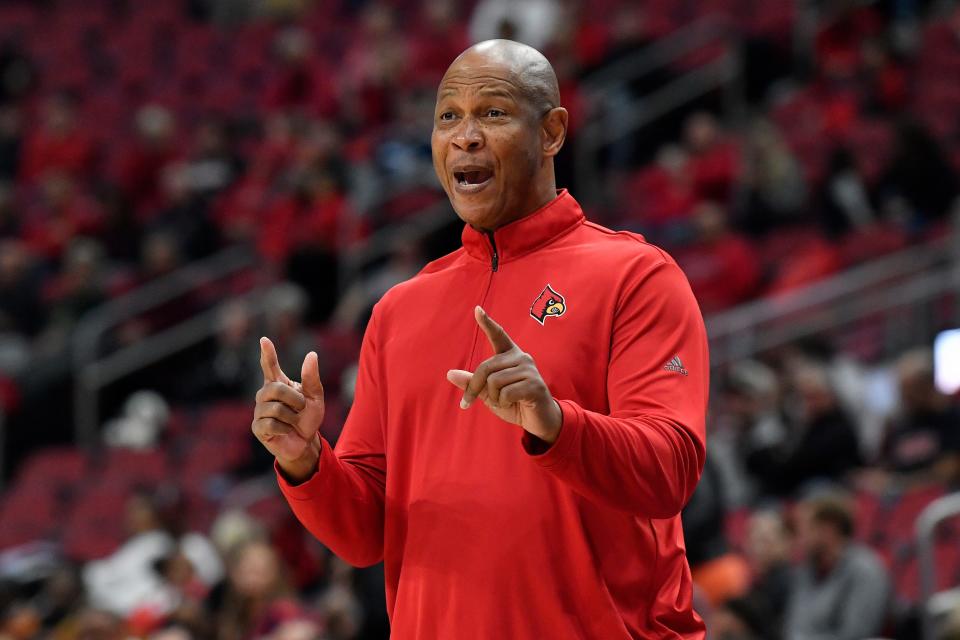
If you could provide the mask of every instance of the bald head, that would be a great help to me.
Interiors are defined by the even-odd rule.
[[[487,67],[507,75],[536,115],[541,115],[552,109],[560,106],[560,96],[556,74],[551,64],[544,55],[532,47],[515,41],[503,39],[494,39],[478,43],[465,50],[452,62],[444,76],[444,81],[451,76],[455,77],[465,72],[474,72]],[[441,91],[444,84],[441,80]]]
[[[542,54],[528,46],[507,40],[490,40],[472,46],[456,58],[446,72],[438,88],[431,142],[435,172],[459,216],[474,228],[495,229],[536,210],[557,196],[553,159],[562,147],[567,131],[568,113],[561,107],[556,76],[550,64]]]

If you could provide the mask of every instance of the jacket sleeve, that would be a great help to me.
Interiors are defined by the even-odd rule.
[[[343,560],[355,566],[370,566],[383,558],[386,467],[383,415],[377,346],[377,316],[376,308],[364,336],[360,354],[354,401],[335,449],[321,436],[321,452],[316,473],[309,480],[297,485],[290,485],[278,471],[277,476],[281,490],[296,516],[310,532]]]
[[[533,461],[586,497],[601,504],[649,518],[669,518],[678,514],[692,494],[702,472],[705,456],[705,415],[708,395],[709,369],[707,339],[702,316],[685,276],[674,262],[662,262],[634,276],[624,285],[615,311],[606,385],[609,414],[587,410],[570,400],[558,399],[564,421],[558,439],[550,446],[525,431],[521,442]]]

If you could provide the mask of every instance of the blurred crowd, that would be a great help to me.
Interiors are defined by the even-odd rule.
[[[334,639],[386,637],[381,572],[344,566],[305,534],[278,499],[268,461],[247,436],[249,400],[259,384],[256,337],[271,335],[284,365],[294,371],[307,350],[318,350],[330,406],[323,432],[333,441],[350,400],[356,347],[372,305],[387,289],[460,242],[456,217],[429,236],[395,233],[445,199],[433,176],[429,141],[435,86],[449,62],[472,41],[509,36],[543,49],[555,66],[572,125],[557,177],[601,224],[642,232],[678,257],[706,314],[815,281],[846,267],[945,232],[960,189],[960,7],[925,1],[823,2],[809,43],[796,36],[799,3],[752,0],[679,1],[563,0],[162,0],[0,0],[0,407],[5,418],[8,488],[0,504],[0,638],[203,640],[209,638]],[[933,390],[930,354],[912,351],[895,363],[860,363],[817,342],[734,365],[712,397],[708,467],[684,518],[691,562],[713,638],[857,638],[884,633],[916,638],[916,551],[911,541],[882,525],[905,518],[958,483],[957,403]],[[177,324],[210,307],[218,310],[214,338],[106,390],[104,447],[143,461],[140,469],[83,457],[77,475],[41,482],[69,468],[70,450],[44,467],[29,454],[41,445],[61,445],[71,440],[71,356],[78,319],[95,307],[234,245],[256,252],[260,266],[248,279],[271,284],[263,315],[225,290],[188,294],[123,323],[99,346],[106,354]],[[617,130],[616,106],[591,95],[584,80],[708,14],[723,21],[744,60],[741,110],[729,114],[714,93],[673,112],[652,130],[630,131],[594,159],[604,176],[601,198],[576,176],[572,154],[587,123],[604,118]],[[626,83],[624,101],[634,104],[692,69],[682,61]],[[384,233],[391,237],[380,257],[357,272],[347,260]],[[943,568],[960,583],[960,562],[945,549]],[[112,512],[81,507],[111,495]],[[132,474],[140,479],[112,493],[108,486]]]
[[[778,351],[762,361],[750,360],[734,364],[725,383],[711,399],[707,464],[700,484],[682,516],[694,581],[701,587],[702,608],[714,622],[713,633],[720,638],[918,638],[920,589],[915,520],[932,499],[960,489],[960,403],[935,389],[933,357],[928,348],[909,350],[892,362],[866,366],[814,339]],[[960,520],[947,520],[934,541],[938,590],[960,585]],[[950,626],[953,639],[960,630],[960,609],[957,605]]]

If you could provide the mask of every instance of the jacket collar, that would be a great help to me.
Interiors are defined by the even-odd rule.
[[[462,234],[462,243],[465,250],[470,256],[491,264],[494,259],[493,246],[496,246],[497,262],[501,264],[522,256],[547,244],[584,220],[584,215],[579,205],[566,189],[561,189],[555,198],[539,209],[494,231],[492,241],[489,233],[475,229],[469,225],[465,225]]]

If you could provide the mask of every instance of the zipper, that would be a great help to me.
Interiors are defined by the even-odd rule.
[[[485,233],[491,245],[491,269],[486,286],[480,300],[480,306],[484,308],[492,286],[495,272],[497,272],[499,267],[499,254],[496,245],[493,231],[486,231]],[[472,372],[481,361],[479,354],[479,346],[482,342],[481,337],[482,333],[479,327],[475,324],[473,342],[470,352],[468,368]]]
[[[498,269],[499,261],[499,257],[497,247],[495,243],[494,231],[485,231],[491,245],[492,252],[491,261],[491,267],[493,272],[496,272]]]

